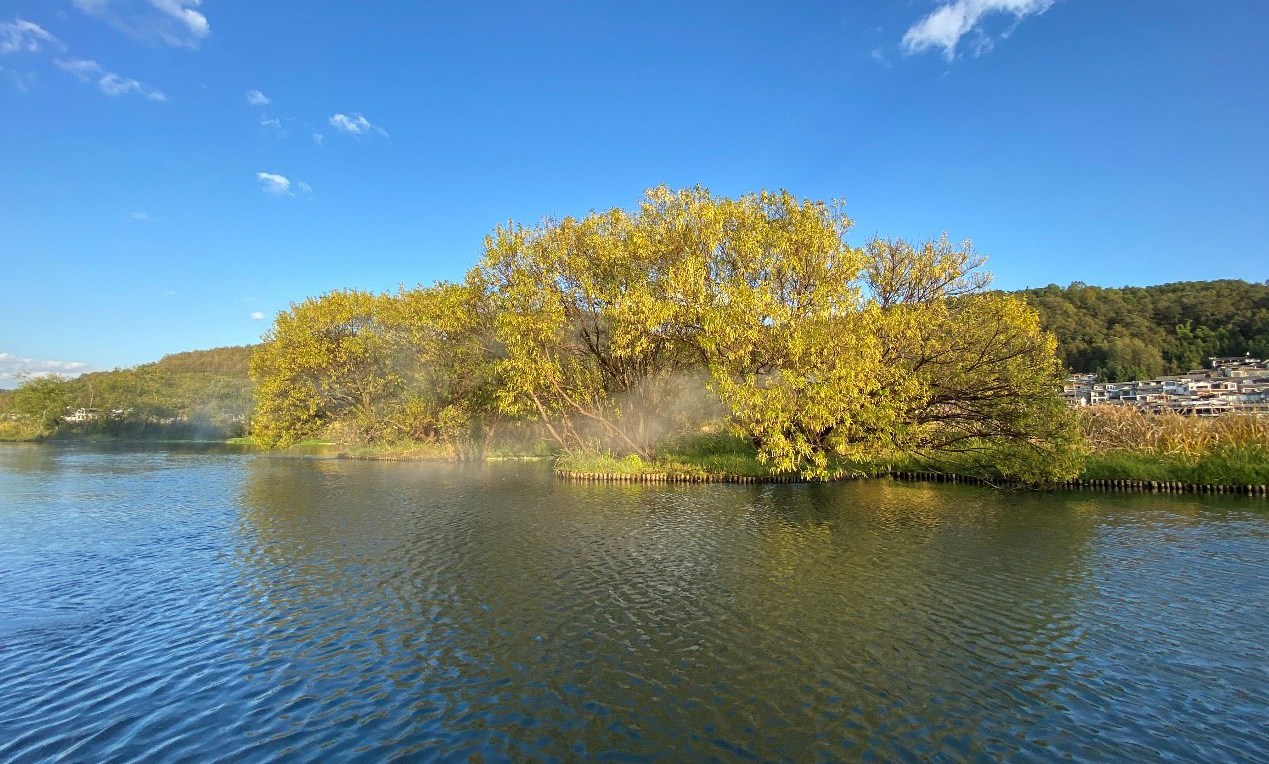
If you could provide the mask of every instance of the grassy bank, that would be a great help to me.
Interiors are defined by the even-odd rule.
[[[1086,479],[1122,479],[1152,481],[1168,481],[1208,485],[1269,485],[1269,462],[1227,453],[1208,456],[1193,462],[1163,458],[1149,452],[1137,451],[1118,451],[1113,453],[1089,455],[1080,477]]]
[[[115,432],[98,429],[74,430],[65,429],[47,430],[32,426],[25,421],[0,420],[0,442],[43,443],[199,443],[209,444],[220,443],[235,445],[254,445],[254,440],[248,437],[225,438],[222,434],[208,432],[202,428],[151,428],[148,433],[137,431],[123,431]]]
[[[309,440],[297,443],[292,448],[326,447],[341,458],[402,461],[490,461],[555,458],[558,452],[549,444],[545,442],[521,444],[498,444],[479,451],[473,448],[461,449],[442,442],[402,440],[380,442],[371,444],[339,442],[326,440]]]
[[[1107,417],[1085,426],[1090,449],[1077,479],[1175,482],[1188,484],[1240,486],[1269,484],[1269,421],[1201,420],[1162,417],[1154,419],[1136,412],[1107,412]],[[625,476],[658,475],[701,479],[713,476],[768,478],[776,476],[759,458],[753,445],[740,438],[713,436],[680,440],[660,450],[654,459],[597,453],[566,453],[560,456],[555,468],[562,473]],[[834,465],[847,477],[890,473],[939,471],[949,475],[968,475],[949,464],[940,470],[908,458],[865,463],[841,462]],[[1117,433],[1113,439],[1106,436],[1109,430]]]
[[[1120,479],[1170,481],[1211,485],[1269,485],[1269,418],[1246,415],[1229,415],[1212,418],[1186,417],[1175,413],[1151,414],[1130,407],[1102,406],[1081,411],[1081,425],[1088,452],[1081,477],[1087,479]]]
[[[1269,485],[1269,418],[1234,416],[1204,419],[1169,414],[1153,415],[1122,407],[1104,407],[1081,412],[1081,425],[1088,453],[1078,479],[1086,481],[1152,481],[1217,486]],[[488,448],[482,453],[463,453],[437,442],[396,441],[357,445],[326,439],[311,439],[295,444],[297,452],[319,448],[346,458],[392,460],[555,459],[555,468],[562,473],[635,477],[657,475],[688,479],[733,478],[777,478],[746,439],[724,435],[682,438],[664,445],[652,459],[601,453],[557,452],[549,442],[527,440]],[[22,420],[0,419],[0,441],[193,442],[222,442],[233,445],[255,445],[250,437],[202,440],[163,436],[179,434],[154,432],[152,437],[140,438],[96,432],[44,432]],[[933,467],[908,459],[866,462],[837,462],[831,465],[845,477],[904,472],[931,472]],[[965,475],[969,472],[946,464],[941,471],[949,475]]]
[[[659,450],[655,458],[645,460],[637,455],[617,456],[611,454],[566,452],[557,459],[556,469],[562,472],[636,476],[655,474],[694,478],[717,476],[764,478],[776,476],[769,467],[759,460],[756,448],[750,443],[740,438],[728,436],[710,436],[682,439],[671,443]],[[839,461],[831,465],[841,471],[844,477],[856,477],[885,471],[885,465]]]

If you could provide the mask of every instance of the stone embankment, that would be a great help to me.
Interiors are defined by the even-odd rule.
[[[806,479],[798,476],[746,476],[719,474],[693,475],[662,473],[623,474],[619,473],[596,473],[555,470],[557,478],[571,482],[668,484],[673,483],[695,484],[701,483],[770,484],[782,483],[837,482]],[[1133,492],[1216,494],[1269,496],[1269,488],[1264,485],[1230,485],[1185,483],[1177,481],[1154,481],[1119,479],[1072,479],[1053,486],[1058,489]],[[1010,488],[1021,488],[1027,486],[989,481],[980,478],[933,472],[916,472],[899,471],[875,476],[856,472],[837,481],[887,476],[895,480],[955,483]]]

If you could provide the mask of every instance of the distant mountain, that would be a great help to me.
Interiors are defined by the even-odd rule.
[[[1220,280],[1171,283],[1145,287],[1102,288],[1075,282],[1065,288],[1056,285],[1014,292],[1039,311],[1044,327],[1057,336],[1059,355],[1071,372],[1101,373],[1111,380],[1141,379],[1203,367],[1210,356],[1269,356],[1269,285],[1238,280]]]

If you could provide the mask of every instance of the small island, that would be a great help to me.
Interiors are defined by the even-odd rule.
[[[550,458],[560,478],[614,481],[779,482],[888,476],[1014,486],[1083,486],[1262,493],[1269,480],[1269,421],[1259,409],[1195,396],[1186,406],[1157,403],[1178,387],[1227,387],[1269,376],[1265,363],[1246,357],[1214,358],[1212,369],[1127,385],[1127,381],[1194,368],[1210,355],[1269,343],[1254,323],[1269,287],[1235,281],[1105,291],[1079,284],[1009,293],[992,291],[983,256],[967,242],[870,238],[857,247],[846,242],[852,224],[841,204],[764,191],[727,199],[700,187],[680,190],[652,188],[634,210],[615,209],[528,226],[508,223],[486,237],[481,258],[464,279],[381,294],[338,289],[281,311],[260,345],[175,354],[154,364],[66,380],[36,377],[4,397],[0,433],[4,438],[225,439],[273,450],[324,443],[347,457],[383,459]],[[1226,325],[1194,325],[1193,314],[1212,315],[1214,305],[1226,305]],[[1144,317],[1176,331],[1123,334]]]

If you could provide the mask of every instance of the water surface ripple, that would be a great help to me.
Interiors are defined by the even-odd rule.
[[[922,484],[652,486],[556,484],[540,464],[436,465],[279,458],[187,450],[4,446],[0,459],[0,762],[761,761],[1082,761],[1269,762],[1269,680],[1263,646],[1269,643],[1269,512],[1263,500],[1216,497],[998,494],[981,488]]]

